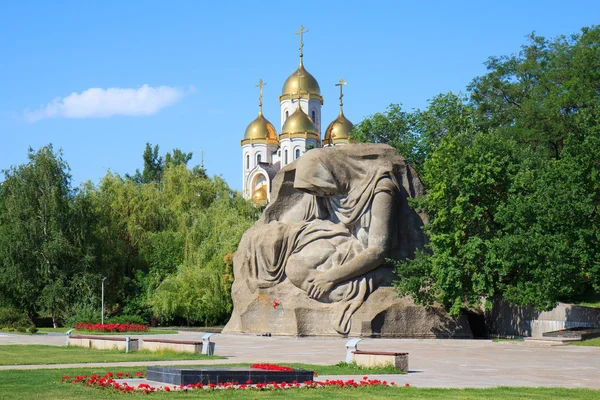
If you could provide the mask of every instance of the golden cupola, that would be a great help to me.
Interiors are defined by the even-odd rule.
[[[294,97],[299,93],[301,93],[302,98],[315,99],[319,100],[323,105],[323,101],[318,83],[316,80],[304,67],[301,58],[300,65],[296,71],[286,79],[282,89],[282,94],[280,97],[280,101]]]
[[[310,137],[320,139],[316,128],[312,120],[302,109],[300,105],[300,101],[298,101],[298,105],[296,111],[290,115],[284,123],[279,137],[280,141],[283,137],[296,138],[306,138]]]
[[[252,199],[253,202],[258,205],[263,205],[267,203],[268,202],[268,198],[266,185],[262,185],[262,186],[255,190]]]
[[[303,62],[303,46],[302,34],[308,32],[302,25],[300,31],[295,33],[300,35],[300,43],[299,52],[300,61],[298,69],[288,77],[284,83],[279,101],[295,98],[297,94],[301,93],[301,98],[312,99],[318,99],[322,105],[323,104],[323,100],[318,82],[304,67]]]
[[[353,125],[344,115],[341,110],[339,114],[335,120],[330,123],[326,130],[323,142],[323,146],[340,144],[343,143],[350,143],[350,135],[353,129]]]
[[[273,125],[263,116],[262,109],[262,87],[265,83],[261,79],[258,86],[260,86],[260,92],[259,113],[256,119],[251,122],[246,129],[243,140],[241,141],[241,145],[252,144],[270,144],[279,145],[279,142],[277,138],[277,133]]]
[[[327,127],[323,141],[323,146],[330,146],[340,144],[346,144],[350,142],[350,135],[353,129],[353,124],[343,115],[343,104],[342,99],[343,97],[342,86],[348,83],[340,79],[339,83],[335,85],[340,87],[340,111],[338,116]]]

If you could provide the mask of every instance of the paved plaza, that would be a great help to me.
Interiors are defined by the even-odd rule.
[[[460,388],[480,388],[502,386],[512,386],[586,388],[600,389],[600,347],[560,346],[543,346],[520,342],[505,342],[495,343],[489,340],[409,339],[366,339],[359,343],[359,350],[409,352],[409,375],[377,375],[378,378],[419,387]],[[0,366],[1,369],[65,368],[85,366],[97,367],[110,365],[115,367],[157,365],[196,364],[252,363],[258,362],[289,363],[335,364],[345,360],[345,345],[347,338],[322,338],[268,337],[244,335],[218,334],[213,336],[216,347],[215,354],[228,358],[223,360],[202,361],[142,362],[99,364],[70,364],[34,366]],[[37,335],[33,336],[0,334],[0,344],[42,344],[60,346],[65,344],[65,335]],[[140,338],[158,338],[201,341],[202,332],[182,332],[176,335],[145,335]],[[336,379],[345,379],[350,377],[336,377]],[[326,375],[318,379],[327,379]]]

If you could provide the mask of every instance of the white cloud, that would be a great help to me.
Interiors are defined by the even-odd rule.
[[[144,85],[138,89],[124,88],[91,88],[84,91],[80,94],[73,93],[66,97],[56,99],[34,111],[25,110],[24,115],[26,121],[32,123],[47,118],[104,118],[118,115],[135,116],[143,116],[155,114],[163,108],[178,102],[186,93],[183,89],[166,86],[153,87]],[[188,91],[193,92],[193,87]]]

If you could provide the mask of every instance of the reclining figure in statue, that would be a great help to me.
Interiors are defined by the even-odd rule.
[[[397,219],[403,215],[399,200],[402,189],[398,182],[399,176],[386,150],[394,150],[385,146],[386,151],[369,154],[362,152],[353,152],[353,145],[342,149],[321,149],[309,151],[296,161],[294,189],[303,193],[301,200],[291,204],[289,210],[278,217],[253,230],[245,264],[248,268],[247,284],[253,292],[258,288],[272,287],[287,278],[297,287],[306,292],[309,297],[324,303],[335,303],[337,320],[333,321],[334,329],[340,333],[345,334],[349,333],[351,317],[376,287],[384,281],[390,282],[390,272],[387,268],[384,274],[378,274],[377,270],[385,261],[387,257],[399,258],[408,256],[407,249],[415,249],[407,243],[411,238],[402,237]],[[335,157],[330,156],[334,150]]]

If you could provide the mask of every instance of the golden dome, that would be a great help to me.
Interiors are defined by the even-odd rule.
[[[300,106],[298,106],[297,110],[288,117],[282,127],[281,135],[290,135],[299,134],[306,135],[304,134],[318,135],[316,128],[311,118],[304,112]],[[298,105],[300,104],[298,101]]]
[[[306,70],[301,62],[297,70],[286,79],[282,89],[282,94],[280,97],[280,102],[284,98],[288,98],[297,97],[299,93],[304,98],[317,98],[322,104],[323,102],[319,85],[315,78]]]
[[[252,197],[252,199],[255,204],[262,205],[266,204],[268,202],[268,198],[266,188],[266,184],[255,190],[255,191]]]
[[[246,129],[243,140],[242,141],[242,145],[250,143],[255,143],[278,144],[277,135],[276,131],[273,125],[263,116],[262,112],[260,112],[257,118],[250,123]]]
[[[324,140],[323,141],[323,145],[331,145],[339,143],[349,143],[350,135],[353,128],[353,124],[345,117],[341,110],[340,113],[336,119],[329,124],[325,132]]]

